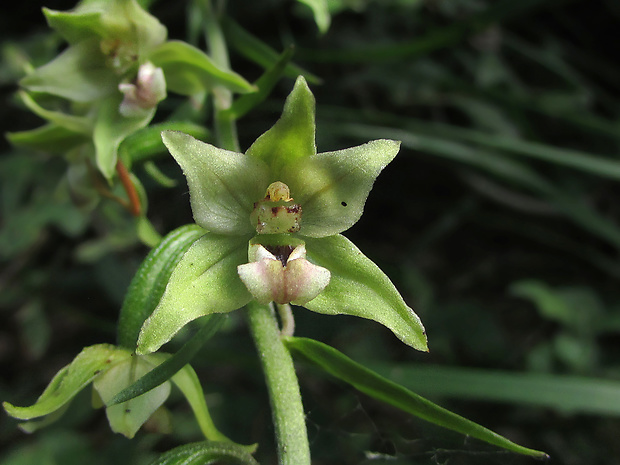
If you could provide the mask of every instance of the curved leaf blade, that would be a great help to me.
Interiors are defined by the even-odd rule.
[[[131,282],[121,309],[119,320],[117,338],[120,345],[132,350],[135,348],[141,328],[147,318],[153,313],[163,294],[171,274],[183,255],[196,240],[207,232],[199,226],[192,224],[179,227],[168,234],[155,249],[151,250],[138,269]]]
[[[155,460],[149,465],[204,465],[222,462],[235,465],[259,465],[257,461],[251,456],[243,446],[227,443],[206,441],[197,443],[187,444],[168,451]]]
[[[67,403],[80,391],[104,370],[129,357],[131,353],[127,351],[108,344],[101,344],[84,348],[73,361],[59,371],[39,398],[36,403],[28,407],[18,407],[4,401],[3,405],[8,414],[15,418],[26,420],[47,415],[59,409]]]
[[[402,386],[391,381],[381,376],[349,358],[335,349],[317,341],[305,338],[287,337],[284,342],[290,350],[302,356],[307,360],[339,379],[351,385],[360,391],[372,397],[432,423],[481,440],[514,452],[539,458],[548,458],[546,453],[521,446],[484,427],[447,410],[418,395]]]

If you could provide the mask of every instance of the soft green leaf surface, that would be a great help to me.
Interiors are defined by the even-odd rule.
[[[154,65],[163,69],[165,75],[167,86],[170,91],[185,95],[192,95],[209,90],[215,85],[221,85],[234,92],[243,93],[252,92],[256,90],[253,85],[248,82],[241,76],[231,71],[219,68],[211,59],[211,58],[199,49],[181,41],[168,41],[157,48],[149,55],[149,59]]]
[[[90,135],[92,131],[92,123],[87,117],[81,116],[77,116],[60,112],[48,110],[42,107],[27,93],[23,91],[17,93],[24,103],[32,112],[58,126],[77,133],[88,135]]]
[[[111,406],[106,408],[106,414],[112,430],[129,438],[133,438],[137,431],[164,402],[170,393],[170,383],[166,382],[147,392],[126,402]],[[118,392],[132,384],[162,362],[166,357],[158,354],[143,356],[132,356],[113,366],[94,381],[93,386],[106,405]]]
[[[98,168],[109,181],[114,175],[115,168],[118,158],[118,147],[125,138],[139,129],[147,126],[154,115],[156,110],[155,107],[141,115],[133,117],[126,117],[120,114],[119,107],[121,99],[118,97],[105,100],[102,102],[97,114],[93,136],[96,152],[96,160]]]
[[[63,127],[50,123],[35,129],[24,131],[9,133],[6,134],[7,139],[13,144],[35,150],[63,154],[79,145],[88,142],[90,138],[82,134],[71,131]]]
[[[109,95],[116,91],[118,78],[105,64],[105,58],[101,51],[97,40],[88,40],[70,47],[49,63],[37,69],[32,73],[23,78],[20,82],[21,86],[31,91],[43,92],[63,97],[78,102],[91,102]]]
[[[121,346],[131,349],[135,348],[140,330],[147,317],[151,315],[162,296],[173,270],[191,245],[207,231],[194,224],[182,226],[169,233],[155,249],[151,250],[138,269],[131,282],[121,309],[118,327],[118,341]]]
[[[68,43],[73,44],[88,39],[92,39],[94,35],[101,35],[103,32],[101,21],[101,17],[103,12],[102,2],[83,2],[77,7],[71,11],[66,12],[48,9],[44,7],[42,10],[49,26],[62,36]]]
[[[9,415],[19,419],[26,420],[46,415],[55,411],[60,408],[68,402],[101,372],[110,368],[115,364],[129,357],[131,353],[107,344],[101,344],[85,348],[69,365],[59,371],[39,398],[36,403],[28,407],[17,407],[5,401],[3,405]]]
[[[318,239],[306,238],[307,259],[313,263],[328,269],[331,273],[331,278],[327,287],[315,298],[303,306],[318,313],[352,315],[377,321],[387,327],[403,342],[418,350],[427,351],[426,335],[420,319],[406,303],[387,276],[351,242],[341,235]]]
[[[351,385],[360,391],[374,398],[385,402],[411,414],[438,425],[487,442],[511,451],[540,458],[548,457],[545,453],[523,447],[486,428],[445,409],[416,394],[408,389],[381,376],[347,357],[333,348],[317,341],[310,339],[289,337],[284,340],[288,348],[337,378]]]
[[[218,463],[224,463],[238,465],[259,465],[257,461],[247,452],[246,448],[234,444],[218,442],[206,442],[187,444],[171,450],[163,454],[149,465],[204,465]]]
[[[334,152],[321,153],[305,158],[300,159],[284,168],[281,178],[283,182],[289,186],[291,195],[303,208],[300,235],[314,237],[325,237],[345,231],[358,221],[363,211],[364,204],[376,178],[383,169],[398,153],[400,142],[388,140],[376,140],[363,145]]]
[[[267,166],[259,160],[239,153],[227,151],[197,140],[190,136],[179,132],[164,131],[161,137],[172,155],[182,168],[189,186],[191,206],[196,223],[213,232],[228,234],[253,234],[254,228],[250,222],[250,216],[255,202],[265,196],[265,191],[269,184],[269,174]]]
[[[145,323],[140,334],[138,342],[138,353],[151,353],[168,341],[187,323],[201,316],[216,313],[224,313],[240,308],[250,300],[251,296],[237,275],[237,266],[247,262],[247,243],[249,236],[224,236],[213,233],[207,233],[194,243],[185,254],[173,272],[159,305]]]
[[[321,34],[324,34],[329,28],[331,22],[331,18],[329,10],[328,1],[326,0],[297,0],[301,3],[307,5],[311,9],[313,13],[314,19]]]
[[[271,182],[279,180],[280,172],[284,166],[297,160],[311,156],[316,154],[315,135],[315,100],[304,78],[299,76],[292,91],[286,99],[282,115],[273,127],[259,137],[247,151],[248,155],[264,160],[272,169],[272,177]]]

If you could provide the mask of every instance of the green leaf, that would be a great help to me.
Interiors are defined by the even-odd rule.
[[[320,33],[323,34],[328,30],[331,22],[331,18],[329,10],[328,1],[326,0],[298,0],[298,2],[306,5],[312,10],[314,18]]]
[[[428,351],[424,328],[419,318],[412,309],[408,306],[387,276],[351,242],[342,235],[317,239],[306,238],[307,259],[313,263],[328,269],[331,273],[331,278],[327,287],[315,298],[304,305],[308,310],[331,315],[342,314],[356,316],[376,321],[387,327],[403,342],[418,350]]]
[[[124,403],[106,407],[106,414],[112,430],[129,438],[133,438],[138,430],[165,401],[170,394],[170,383],[164,383],[149,391]],[[106,405],[119,391],[130,385],[162,363],[165,357],[160,354],[143,356],[131,356],[110,368],[93,381],[93,387]]]
[[[35,129],[10,133],[7,133],[6,136],[10,143],[15,145],[29,148],[33,150],[56,153],[64,153],[78,146],[88,142],[90,138],[82,134],[71,131],[63,127],[50,123]]]
[[[237,272],[237,266],[247,262],[247,244],[249,237],[243,236],[225,236],[212,233],[207,233],[195,242],[185,254],[173,272],[160,303],[153,313],[146,321],[139,336],[137,352],[143,354],[152,352],[168,341],[187,323],[201,316],[216,313],[224,313],[240,308],[250,300],[251,296],[239,278]]]
[[[204,441],[206,442],[193,443],[180,446],[165,453],[149,465],[206,465],[216,463],[224,463],[238,465],[259,465],[257,461],[251,456],[243,446],[228,443]]]
[[[300,159],[283,168],[281,180],[290,187],[291,197],[303,207],[300,235],[314,237],[325,237],[345,231],[358,221],[362,214],[365,202],[377,176],[396,155],[399,150],[400,142],[388,140],[376,140],[363,145],[334,152],[320,153],[316,155]]]
[[[275,85],[280,79],[294,52],[294,48],[290,47],[282,53],[277,62],[264,73],[255,83],[258,91],[253,93],[247,94],[242,96],[233,102],[232,106],[227,110],[221,112],[222,117],[230,120],[239,119],[260,103],[265,100]]]
[[[127,168],[131,169],[132,164],[142,162],[154,158],[158,155],[168,153],[162,140],[161,133],[166,130],[179,131],[190,135],[200,140],[207,140],[210,136],[210,132],[202,126],[190,122],[182,121],[171,121],[156,124],[152,124],[133,133],[123,140],[118,149],[119,157],[124,161]]]
[[[17,407],[7,402],[2,403],[8,414],[15,418],[26,420],[43,416],[51,413],[57,410],[67,403],[80,391],[103,371],[108,369],[117,363],[128,358],[131,353],[107,344],[101,344],[85,348],[69,365],[61,369],[53,379],[34,405],[27,407]]]
[[[20,82],[21,86],[31,91],[43,92],[63,97],[73,101],[82,102],[91,102],[107,96],[117,91],[118,78],[105,64],[105,57],[101,51],[97,40],[87,40],[70,47],[49,63],[37,69],[32,73],[23,78]]]
[[[118,157],[118,147],[125,138],[139,129],[147,126],[157,110],[153,108],[142,115],[133,117],[126,117],[120,114],[119,107],[122,98],[120,97],[107,99],[102,102],[97,114],[93,136],[96,152],[96,159],[97,165],[102,174],[109,180],[113,178]]]
[[[134,350],[140,330],[146,318],[152,314],[163,294],[171,274],[182,257],[192,244],[207,232],[197,225],[192,224],[179,227],[166,235],[159,245],[148,254],[138,269],[131,282],[121,309],[118,327],[118,342],[121,346]]]
[[[22,101],[32,112],[58,126],[66,129],[70,131],[90,136],[92,129],[92,122],[86,117],[67,114],[60,112],[48,110],[42,107],[27,93],[23,91],[19,91],[18,94]]]
[[[191,206],[196,223],[210,231],[226,234],[251,234],[255,232],[249,219],[254,203],[265,196],[265,191],[269,184],[269,175],[267,166],[260,161],[243,154],[227,151],[197,140],[190,136],[179,132],[163,131],[162,139],[172,155],[182,168],[189,186]]]
[[[224,17],[221,22],[228,44],[243,56],[248,59],[256,63],[265,69],[271,69],[279,60],[280,54],[269,46],[258,37],[254,36],[240,26],[229,17]],[[319,84],[323,81],[318,77],[314,75],[294,64],[290,63],[286,65],[284,72],[285,76],[293,79],[300,75],[304,76],[308,82],[315,84]]]
[[[208,440],[224,442],[230,443],[231,441],[216,428],[211,418],[206,402],[201,383],[196,373],[190,365],[185,365],[182,369],[173,376],[171,380],[181,391],[187,400],[197,420],[203,434]],[[251,445],[250,450],[255,449]]]
[[[211,337],[216,333],[224,319],[225,315],[219,314],[214,314],[203,318],[207,319],[199,331],[179,350],[164,362],[129,386],[118,393],[105,404],[109,406],[125,402],[143,394],[167,381],[187,364],[191,361],[194,356]]]
[[[280,171],[287,165],[297,160],[316,155],[315,134],[315,100],[304,78],[300,75],[296,81],[293,90],[286,99],[282,115],[273,127],[259,137],[246,152],[249,155],[265,161],[272,169],[273,182],[279,180]]]
[[[540,373],[521,373],[432,365],[372,362],[369,367],[394,381],[401,383],[407,387],[429,395],[460,399],[468,399],[485,402],[499,402],[520,405],[528,405],[554,409],[563,414],[587,414],[620,417],[620,382],[617,380],[576,376],[555,375]]]
[[[533,456],[539,458],[548,458],[547,454],[521,446],[486,428],[447,410],[403,387],[379,375],[347,357],[333,348],[312,339],[288,337],[284,340],[289,350],[302,356],[307,360],[339,379],[351,385],[360,391],[374,398],[387,403],[411,414],[438,425],[481,440],[517,453]]]
[[[64,38],[69,44],[74,44],[84,40],[92,39],[93,37],[102,35],[104,31],[101,22],[101,18],[103,11],[103,2],[94,2],[82,2],[73,10],[66,12],[48,9],[44,7],[42,10],[49,26]]]
[[[147,57],[154,65],[163,69],[166,80],[168,90],[184,95],[193,95],[210,90],[216,85],[221,85],[234,92],[240,93],[255,92],[255,87],[238,74],[218,67],[211,58],[199,49],[181,41],[168,41],[157,48]]]

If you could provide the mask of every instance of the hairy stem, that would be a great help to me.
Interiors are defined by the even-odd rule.
[[[268,388],[272,410],[272,414],[278,446],[279,465],[310,465],[310,453],[304,414],[298,382],[292,359],[289,352],[283,344],[275,315],[271,307],[254,301],[247,305],[248,319],[256,347],[260,357]]]

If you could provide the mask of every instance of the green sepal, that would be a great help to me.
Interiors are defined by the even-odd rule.
[[[546,453],[521,446],[484,427],[445,409],[416,394],[408,389],[381,376],[349,358],[332,347],[314,340],[305,338],[289,337],[283,339],[288,349],[337,378],[349,384],[358,390],[374,398],[387,403],[406,412],[438,425],[481,440],[514,452],[540,458],[549,458]]]
[[[165,453],[155,460],[149,465],[193,465],[219,463],[223,463],[235,465],[260,465],[250,454],[246,447],[229,443],[205,441],[206,442],[193,443],[180,446]]]
[[[35,129],[10,133],[6,133],[6,137],[13,145],[29,148],[33,150],[63,154],[78,146],[89,142],[90,138],[83,134],[72,131],[52,123],[50,123]]]
[[[319,30],[320,34],[326,33],[329,28],[331,22],[331,18],[329,10],[328,1],[326,0],[298,0],[298,2],[307,5],[312,11],[315,22]]]
[[[145,393],[126,402],[111,406],[106,408],[106,415],[112,431],[122,434],[131,439],[152,414],[163,405],[170,392],[170,383],[166,382]],[[161,354],[154,354],[143,356],[132,355],[130,351],[118,349],[127,353],[127,357],[104,372],[94,380],[93,387],[97,392],[104,404],[105,404],[121,390],[130,385],[163,362],[168,356]]]
[[[119,106],[122,100],[120,96],[102,101],[97,113],[94,129],[93,136],[96,152],[96,162],[97,166],[103,175],[109,180],[113,178],[118,157],[118,148],[121,143],[127,136],[148,125],[155,113],[155,108],[145,111],[143,115],[132,117],[126,117],[120,114],[119,110]]]
[[[306,238],[307,259],[311,262],[327,269],[331,272],[331,279],[326,288],[315,298],[303,306],[318,313],[334,315],[339,314],[350,315],[373,320],[386,326],[404,343],[418,350],[428,351],[425,330],[419,318],[411,308],[407,306],[402,297],[389,279],[374,262],[369,259],[351,242],[342,235],[316,239]]]
[[[362,145],[333,152],[320,153],[306,158],[302,158],[286,166],[282,172],[281,180],[290,187],[291,197],[304,208],[300,232],[301,235],[313,237],[326,237],[345,231],[355,224],[362,215],[365,202],[377,176],[393,159],[399,151],[400,142],[389,140],[376,140]]]
[[[91,102],[110,95],[117,90],[118,78],[105,64],[105,57],[101,51],[98,40],[87,40],[70,47],[64,51],[53,60],[25,77],[20,82],[21,86],[31,91],[43,92],[60,96],[73,101],[82,102]]]
[[[123,347],[133,350],[136,346],[139,333],[144,321],[150,316],[160,300],[171,275],[174,269],[185,253],[194,242],[207,232],[197,225],[192,224],[179,227],[166,235],[159,245],[148,254],[138,269],[131,282],[121,309],[118,326],[118,343]]]
[[[190,200],[195,221],[209,231],[225,234],[244,234],[253,235],[255,228],[251,225],[250,216],[254,203],[265,196],[265,191],[269,184],[269,172],[267,166],[260,161],[246,155],[225,150],[197,140],[186,134],[173,131],[162,131],[162,139],[172,155],[181,167],[187,179],[190,192]]]
[[[211,58],[199,49],[181,41],[168,41],[158,47],[148,56],[148,60],[158,67],[162,68],[166,79],[167,89],[178,94],[190,96],[210,90],[216,85],[221,85],[234,92],[241,93],[253,92],[257,89],[237,73],[218,67]]]
[[[201,316],[216,313],[225,313],[239,308],[251,301],[251,296],[237,274],[237,266],[247,262],[247,243],[249,236],[225,236],[209,232],[196,241],[184,255],[171,275],[170,280],[159,304],[151,316],[146,320],[139,336],[137,352],[143,354],[154,352],[171,339],[184,325]]]
[[[81,2],[75,9],[65,12],[43,8],[43,11],[50,27],[55,30],[70,43],[74,44],[95,37],[103,39],[114,39],[134,45],[138,56],[142,55],[161,43],[166,39],[167,33],[166,28],[160,23],[158,19],[151,15],[134,0],[91,0]]]
[[[71,363],[60,370],[52,380],[35,404],[28,407],[17,407],[7,402],[2,403],[9,416],[23,420],[27,420],[47,415],[61,408],[67,403],[80,391],[103,371],[108,369],[116,363],[125,359],[129,356],[128,352],[107,344],[101,344],[85,348]]]
[[[19,91],[18,95],[24,104],[34,113],[53,124],[73,132],[90,136],[92,132],[92,123],[91,119],[85,116],[78,116],[50,110],[44,108],[35,101],[33,97],[24,91]]]
[[[279,180],[281,170],[287,165],[304,158],[310,157],[316,154],[315,135],[315,100],[303,76],[299,76],[292,91],[286,99],[282,115],[275,125],[257,139],[247,151],[248,155],[265,161],[270,167],[272,171],[272,182]],[[291,192],[294,198],[295,193]]]

